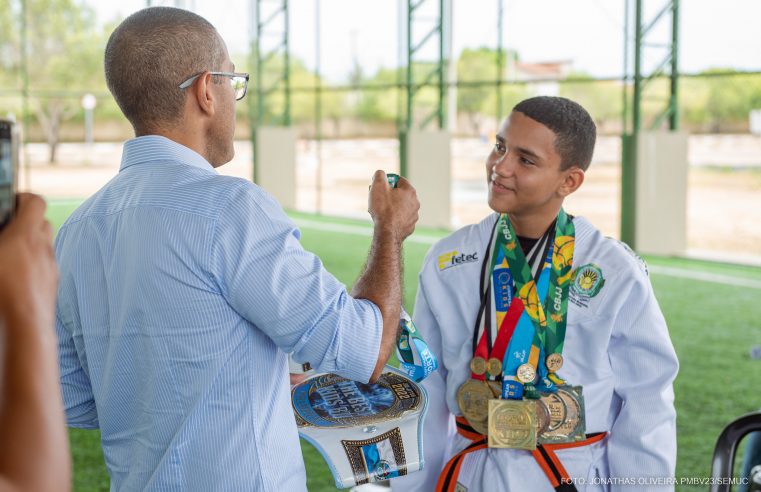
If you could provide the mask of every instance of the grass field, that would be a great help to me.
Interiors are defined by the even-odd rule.
[[[654,258],[646,258],[651,267],[651,279],[670,329],[672,339],[681,363],[681,369],[675,385],[678,420],[678,452],[677,477],[709,477],[713,446],[722,428],[735,417],[758,409],[761,405],[761,360],[750,360],[750,347],[761,343],[761,268],[680,259]],[[320,256],[327,269],[348,286],[354,281],[365,259],[370,241],[368,224],[350,220],[330,219],[295,213],[291,215],[301,227],[303,246]],[[74,491],[107,491],[109,486],[97,432],[72,430],[70,434],[74,463]],[[443,235],[442,231],[419,230],[412,241],[405,244],[405,305],[411,309],[417,285],[417,272],[431,241]],[[307,444],[302,444],[311,492],[336,490],[331,476],[320,455]],[[56,227],[75,209],[78,202],[52,202],[47,216]],[[705,486],[678,490],[705,490]]]

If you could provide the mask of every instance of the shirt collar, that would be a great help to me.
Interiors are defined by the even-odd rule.
[[[120,168],[121,171],[133,165],[158,161],[170,161],[188,165],[206,170],[215,171],[213,167],[204,157],[187,147],[162,136],[156,135],[147,135],[138,137],[125,142]]]

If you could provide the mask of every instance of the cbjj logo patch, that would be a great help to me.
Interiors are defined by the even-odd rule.
[[[601,270],[596,264],[586,264],[576,269],[572,275],[572,284],[570,287],[570,300],[579,306],[588,307],[589,299],[596,296],[600,291],[604,285],[605,281]]]
[[[456,250],[439,255],[438,260],[438,266],[439,270],[444,270],[456,266],[467,263],[475,262],[479,261],[477,252],[470,254],[461,253]]]

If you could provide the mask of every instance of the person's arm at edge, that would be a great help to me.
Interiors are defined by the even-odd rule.
[[[0,236],[3,252],[13,263],[3,274],[12,273],[12,285],[3,285],[1,290],[13,290],[1,294],[8,302],[0,306],[0,323],[4,337],[2,348],[2,392],[0,396],[0,442],[4,443],[0,456],[0,490],[69,491],[71,486],[71,463],[58,378],[55,335],[53,317],[57,276],[51,243],[52,229],[44,219],[45,202],[38,197],[20,193],[18,203],[18,215]]]
[[[366,265],[363,272],[354,284],[351,293],[352,297],[370,300],[379,308],[383,321],[383,327],[378,359],[370,381],[375,383],[393,351],[398,336],[400,313],[402,301],[402,241],[413,232],[418,216],[419,205],[415,196],[415,191],[405,178],[400,178],[397,188],[393,189],[388,185],[385,172],[379,170],[374,174],[369,196],[369,211],[374,222],[374,233]],[[393,194],[408,195],[404,201],[392,199]]]

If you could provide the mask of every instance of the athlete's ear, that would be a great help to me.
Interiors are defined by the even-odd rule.
[[[582,184],[584,182],[585,174],[584,170],[577,166],[571,166],[571,167],[562,172],[565,176],[560,186],[557,191],[560,196],[564,198],[577,190]]]

